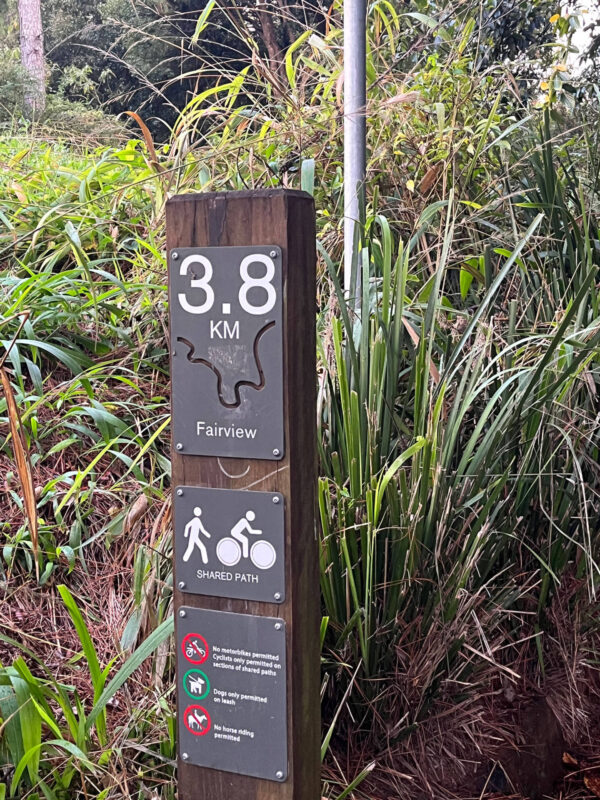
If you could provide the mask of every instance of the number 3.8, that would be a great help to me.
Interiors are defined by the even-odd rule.
[[[268,313],[276,303],[276,291],[271,282],[275,274],[275,264],[269,256],[261,254],[253,254],[245,257],[241,262],[239,268],[240,275],[243,281],[238,294],[239,303],[242,309],[251,315],[260,315]],[[203,314],[208,312],[214,304],[215,294],[210,284],[213,274],[213,268],[209,259],[205,256],[198,254],[192,254],[183,259],[180,268],[180,276],[186,276],[192,264],[201,264],[205,272],[201,278],[193,278],[190,282],[191,288],[204,290],[205,300],[201,305],[194,305],[189,302],[185,293],[178,293],[179,303],[184,310],[192,314]],[[252,305],[248,300],[248,291],[254,288],[261,289],[266,292],[266,301],[261,305]],[[254,278],[249,275],[248,268],[252,263],[262,263],[266,269],[264,276],[260,278]]]

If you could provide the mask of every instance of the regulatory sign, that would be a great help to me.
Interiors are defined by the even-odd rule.
[[[280,493],[204,488],[181,486],[176,488],[174,499],[175,553],[178,588],[187,593],[275,603],[282,603],[285,598],[284,520],[284,498]]]
[[[183,680],[183,689],[189,697],[195,700],[199,700],[203,699],[209,695],[211,689],[209,680],[203,671],[196,669],[189,669],[185,674]]]
[[[281,619],[198,609],[182,606],[177,621],[179,702],[178,711],[178,740],[180,757],[186,763],[276,781],[284,781],[288,775],[285,622]],[[202,667],[196,666],[202,656]]]
[[[284,452],[283,412],[282,319],[282,277],[281,250],[274,246],[245,247],[181,248],[170,252],[170,323],[171,329],[173,434],[176,449],[184,454],[263,459],[282,459]]]

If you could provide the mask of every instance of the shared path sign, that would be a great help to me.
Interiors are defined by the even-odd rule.
[[[315,416],[315,218],[312,198],[306,193],[282,190],[176,196],[168,202],[167,215],[172,393],[174,549],[177,658],[178,800],[318,800],[320,795],[319,608],[318,558],[314,516],[314,488],[316,473]]]

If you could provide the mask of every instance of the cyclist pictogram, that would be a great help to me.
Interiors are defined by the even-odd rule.
[[[248,510],[244,516],[231,529],[231,535],[220,540],[217,545],[216,550],[217,557],[223,566],[232,567],[237,565],[241,559],[249,559],[257,569],[269,569],[275,564],[277,557],[274,546],[266,540],[255,541],[251,547],[248,535],[260,536],[263,531],[252,527],[250,523],[254,522],[256,515],[253,510]]]

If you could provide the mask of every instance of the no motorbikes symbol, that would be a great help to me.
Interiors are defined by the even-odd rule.
[[[194,633],[189,633],[183,638],[181,646],[183,655],[188,662],[195,665],[203,664],[208,658],[210,653],[208,644],[205,639],[201,635]]]

